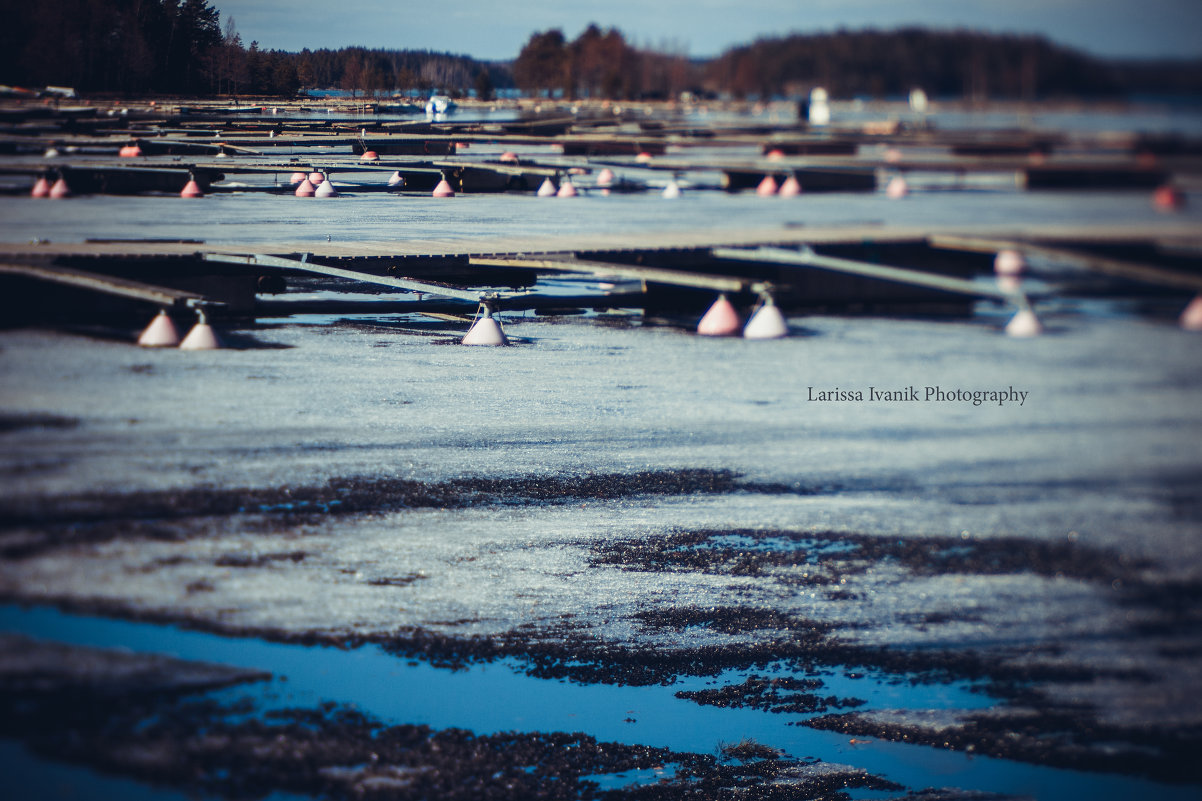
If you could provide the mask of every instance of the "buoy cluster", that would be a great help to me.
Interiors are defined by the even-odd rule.
[[[221,341],[202,310],[198,310],[198,320],[185,337],[181,339],[175,323],[165,310],[161,310],[142,333],[137,341],[141,347],[162,348],[175,348],[188,351],[221,349],[222,345]]]
[[[69,197],[72,193],[63,175],[52,173],[53,174],[39,176],[31,189],[31,197],[59,199]]]
[[[294,172],[291,177],[291,182],[297,184],[293,194],[298,197],[315,197],[320,198],[339,197],[338,193],[324,172],[315,171],[311,173]]]
[[[742,335],[745,339],[773,339],[782,338],[788,335],[788,327],[783,315],[768,293],[763,295],[759,304],[744,324],[737,310],[724,294],[720,294],[698,323],[696,331],[699,335],[714,337],[726,337]]]
[[[803,193],[802,185],[795,174],[791,174],[778,184],[773,174],[766,174],[756,188],[756,194],[762,197],[778,196],[783,197],[795,197]]]

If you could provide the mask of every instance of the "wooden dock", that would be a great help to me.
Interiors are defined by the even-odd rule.
[[[846,226],[719,231],[662,232],[622,235],[335,243],[266,243],[231,246],[192,241],[113,241],[0,245],[0,280],[20,279],[26,293],[33,282],[49,289],[55,286],[118,298],[147,307],[206,311],[229,318],[252,318],[262,314],[265,293],[282,298],[268,303],[274,316],[287,307],[287,284],[301,277],[376,286],[398,294],[398,298],[427,298],[443,311],[458,304],[467,311],[481,302],[496,308],[563,308],[567,300],[541,294],[539,279],[545,276],[581,276],[600,284],[635,284],[637,291],[610,297],[599,288],[572,301],[588,307],[619,307],[696,312],[721,292],[747,306],[763,295],[771,295],[781,307],[792,310],[966,311],[973,298],[989,298],[1024,306],[1026,299],[971,279],[992,273],[993,255],[1000,249],[1017,249],[1127,280],[1138,281],[1179,293],[1202,291],[1202,232],[1187,224],[1168,221],[1156,226],[1050,226],[1015,230],[1000,226],[946,227]],[[1129,252],[1142,247],[1143,262],[1104,254]]]

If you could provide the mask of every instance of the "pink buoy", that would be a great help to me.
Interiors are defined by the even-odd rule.
[[[338,193],[329,180],[325,180],[317,186],[314,192],[314,197],[321,198],[337,197]]]
[[[766,155],[766,159],[774,161],[779,161],[785,159],[785,154],[779,149],[771,149]]]
[[[1181,190],[1171,184],[1167,184],[1157,188],[1154,192],[1152,200],[1154,205],[1158,210],[1165,211],[1178,211],[1185,207],[1185,195]]]
[[[139,337],[137,344],[143,347],[174,347],[180,344],[180,339],[177,328],[165,311],[160,311]]]
[[[756,189],[757,195],[765,197],[769,196],[773,196],[777,194],[778,188],[776,181],[772,175],[768,174],[761,180]]]
[[[518,163],[519,159],[515,153],[508,151],[502,153],[499,159],[502,163]]]
[[[363,162],[372,162],[380,160],[379,154],[375,151],[370,150],[363,153],[360,159]]]
[[[909,192],[907,183],[903,177],[899,176],[894,176],[887,185],[886,190],[887,197],[894,199],[900,199],[905,197]]]
[[[143,155],[140,148],[136,143],[131,145],[123,146],[119,151],[119,157],[139,157]]]
[[[315,187],[310,181],[308,177],[307,177],[299,183],[294,193],[298,197],[313,197],[315,193]]]
[[[1023,254],[1019,251],[1011,249],[1003,249],[997,253],[994,263],[994,270],[997,275],[1014,276],[1023,274],[1028,268]]]
[[[60,177],[52,186],[49,192],[48,197],[55,199],[59,199],[69,197],[71,192],[64,178]]]
[[[436,186],[432,192],[432,197],[453,197],[455,193],[447,180],[444,177]]]
[[[788,330],[784,316],[770,298],[765,297],[763,303],[751,316],[743,330],[744,338],[753,340],[782,338],[787,336]]]
[[[180,197],[187,198],[199,198],[205,195],[194,178],[190,178],[183,188],[180,193]]]
[[[1038,336],[1043,332],[1043,328],[1033,311],[1029,309],[1020,309],[1005,327],[1005,333],[1009,336],[1019,338],[1026,338]]]
[[[500,346],[509,345],[508,341],[498,321],[492,317],[490,309],[485,308],[484,315],[476,320],[462,340],[460,344],[469,345]]]
[[[301,183],[303,181],[307,180],[309,174],[300,172],[293,172],[290,177],[289,182],[294,185]]]
[[[557,190],[554,184],[549,177],[546,177],[535,194],[539,197],[547,197],[556,196]]]
[[[615,180],[615,175],[610,168],[603,168],[598,175],[596,184],[600,187],[608,187],[612,186]]]
[[[742,323],[738,314],[734,307],[724,295],[719,295],[718,299],[715,301],[699,322],[697,328],[697,333],[706,336],[730,336],[738,334],[742,328]]]
[[[388,186],[393,187],[402,188],[405,184],[405,180],[398,170],[388,179]]]
[[[35,181],[31,191],[31,196],[35,198],[44,198],[49,197],[51,186],[48,180],[43,175]]]
[[[576,197],[578,193],[571,181],[565,178],[561,183],[556,195],[557,197],[566,198]]]
[[[802,187],[795,175],[790,175],[781,185],[779,191],[779,195],[783,197],[794,197],[802,194]]]
[[[1179,318],[1179,326],[1185,330],[1194,331],[1202,331],[1202,293],[1193,299],[1185,308]]]
[[[319,172],[311,172],[308,176],[309,182],[315,187],[321,183],[325,178],[323,174]]]

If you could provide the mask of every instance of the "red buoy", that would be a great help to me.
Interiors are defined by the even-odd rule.
[[[1178,211],[1185,207],[1185,195],[1181,190],[1171,184],[1166,184],[1157,188],[1153,194],[1153,203],[1156,208],[1163,211]]]
[[[793,197],[802,194],[802,187],[795,175],[790,175],[781,185],[779,191],[779,195],[783,197]]]
[[[53,185],[50,189],[48,197],[58,199],[69,197],[71,192],[64,178],[60,177]]]
[[[44,176],[40,176],[35,182],[32,188],[31,196],[37,198],[42,198],[49,197],[51,186],[48,180]]]
[[[360,160],[364,162],[379,161],[379,154],[375,151],[370,150],[363,153]]]
[[[203,197],[204,194],[194,177],[190,177],[188,181],[180,192],[180,196],[184,198],[196,198]]]
[[[499,159],[502,163],[518,163],[519,160],[517,155],[514,152],[507,151],[502,153]]]
[[[315,187],[310,181],[308,177],[306,177],[298,185],[294,193],[296,197],[313,197],[315,192]]]
[[[435,187],[432,193],[432,197],[453,197],[455,193],[447,180],[444,177]]]

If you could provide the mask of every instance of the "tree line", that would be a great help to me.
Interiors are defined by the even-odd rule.
[[[932,96],[959,96],[977,99],[994,98],[1032,99],[1061,96],[1116,96],[1128,89],[1129,77],[1121,66],[1057,45],[1040,36],[995,35],[968,31],[937,31],[914,27],[885,32],[870,30],[761,39],[749,45],[730,50],[704,67],[704,84],[740,95],[796,94],[818,84],[837,96],[897,96],[919,86]]]
[[[31,87],[66,85],[86,93],[295,95],[301,88],[341,88],[356,94],[448,92],[490,98],[496,90],[516,87],[529,95],[626,99],[673,98],[686,91],[703,96],[770,97],[803,95],[817,85],[837,96],[899,96],[918,86],[933,96],[1033,99],[1062,96],[1096,97],[1159,92],[1202,95],[1202,61],[1108,61],[1057,45],[1042,37],[908,28],[890,31],[869,30],[764,38],[709,59],[689,59],[684,47],[670,42],[635,47],[616,29],[590,25],[571,41],[557,28],[533,33],[512,62],[483,62],[467,56],[416,50],[349,48],[293,52],[261,49],[256,41],[245,45],[232,18],[222,25],[220,13],[205,0],[42,0],[11,4],[0,27],[0,83]]]

